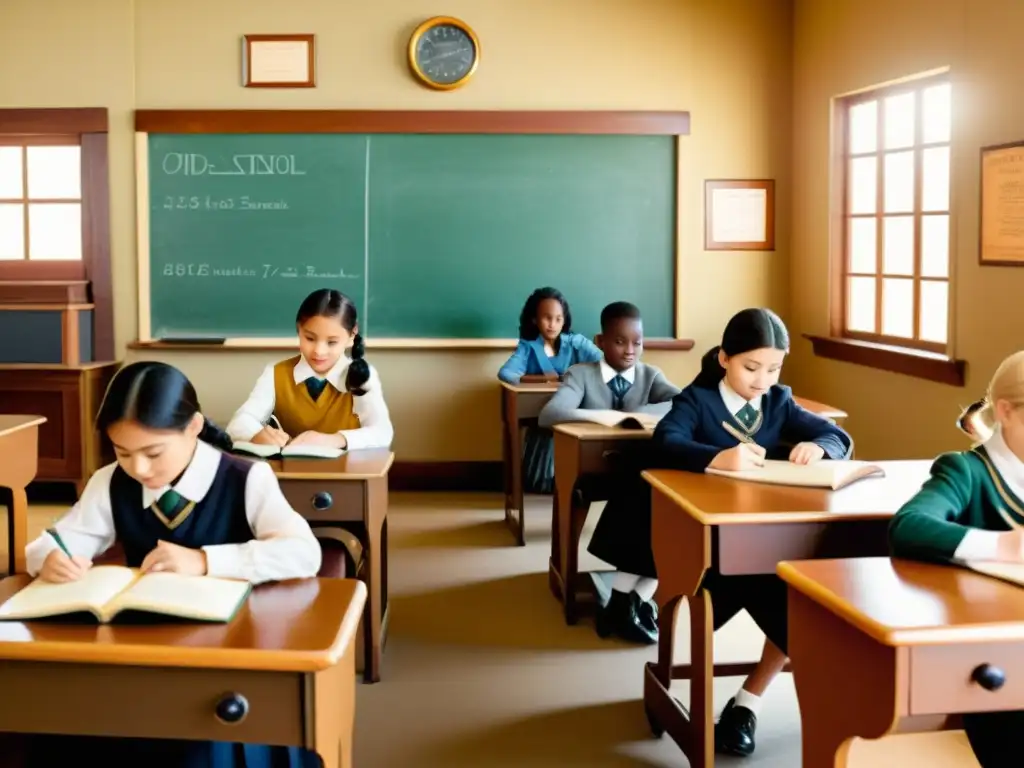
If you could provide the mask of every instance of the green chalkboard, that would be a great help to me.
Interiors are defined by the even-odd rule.
[[[361,329],[368,339],[514,339],[522,301],[538,285],[555,285],[571,300],[577,331],[594,334],[601,307],[614,300],[631,300],[642,308],[649,337],[673,337],[676,216],[676,161],[674,136],[315,134],[152,134],[149,138],[149,284],[151,338],[288,337],[294,333],[293,316],[302,298],[317,287],[334,287],[353,297],[361,311]]]

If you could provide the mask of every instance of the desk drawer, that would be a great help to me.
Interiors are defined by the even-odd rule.
[[[910,649],[910,715],[960,713],[1024,709],[1024,645],[1017,643],[987,643],[945,646],[923,646]],[[993,666],[1006,681],[996,690],[988,690],[973,679],[976,670],[985,665]]]
[[[365,483],[355,481],[329,481],[280,479],[280,485],[285,496],[294,509],[309,521],[324,522],[334,522],[363,521],[365,505]]]
[[[8,706],[0,707],[0,731],[31,733],[212,740],[299,746],[303,744],[302,684],[300,674],[221,670],[183,669],[0,661],[0,689]],[[230,725],[217,719],[215,709],[227,693],[240,693],[248,703],[248,714],[239,722]]]

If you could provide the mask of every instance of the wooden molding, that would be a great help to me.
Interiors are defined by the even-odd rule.
[[[78,280],[76,281],[0,281],[0,305],[55,305],[60,306],[89,304],[89,286],[87,281]]]
[[[224,341],[154,341],[134,340],[127,345],[130,350],[198,351],[241,351],[254,352],[294,350],[296,343],[295,339],[265,340],[253,340],[251,344],[245,339],[231,339]],[[452,339],[404,339],[399,344],[390,339],[371,339],[366,342],[367,349],[373,351],[404,349],[456,351],[472,351],[502,349],[513,350],[517,342],[513,339],[507,344],[496,343],[489,339],[470,340]],[[690,351],[695,345],[695,339],[644,339],[644,350],[657,350]]]
[[[873,368],[958,387],[965,386],[966,360],[950,358],[937,353],[898,347],[845,338],[804,334],[805,338],[811,341],[815,356]]]
[[[442,111],[424,110],[136,110],[135,115],[135,131],[152,133],[308,133],[535,134],[585,134],[688,135],[690,131],[690,114],[683,111],[481,111],[459,110]]]
[[[53,108],[31,109],[8,109],[0,108],[0,134],[77,135],[88,133],[103,133],[108,131],[108,112],[106,108]]]

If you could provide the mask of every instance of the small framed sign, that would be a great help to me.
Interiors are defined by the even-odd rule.
[[[315,87],[315,46],[313,34],[249,34],[243,36],[242,80],[244,87],[277,88],[292,88]]]
[[[771,251],[775,249],[775,198],[774,180],[706,180],[705,185],[705,250]]]

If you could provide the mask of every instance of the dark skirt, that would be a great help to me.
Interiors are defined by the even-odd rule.
[[[138,766],[142,768],[321,768],[322,762],[315,753],[298,748],[216,742],[59,736],[36,736],[31,738],[26,768],[51,768],[89,763],[107,766]]]
[[[539,427],[528,427],[526,431],[523,447],[523,455],[522,460],[524,491],[531,493],[551,494],[553,490],[554,470],[554,452],[553,435],[550,430]]]
[[[768,639],[783,652],[787,653],[788,641],[787,595],[786,583],[773,574],[738,575],[724,576],[714,570],[710,570],[705,574],[703,585],[711,594],[714,630],[718,630],[741,611],[745,609]]]

